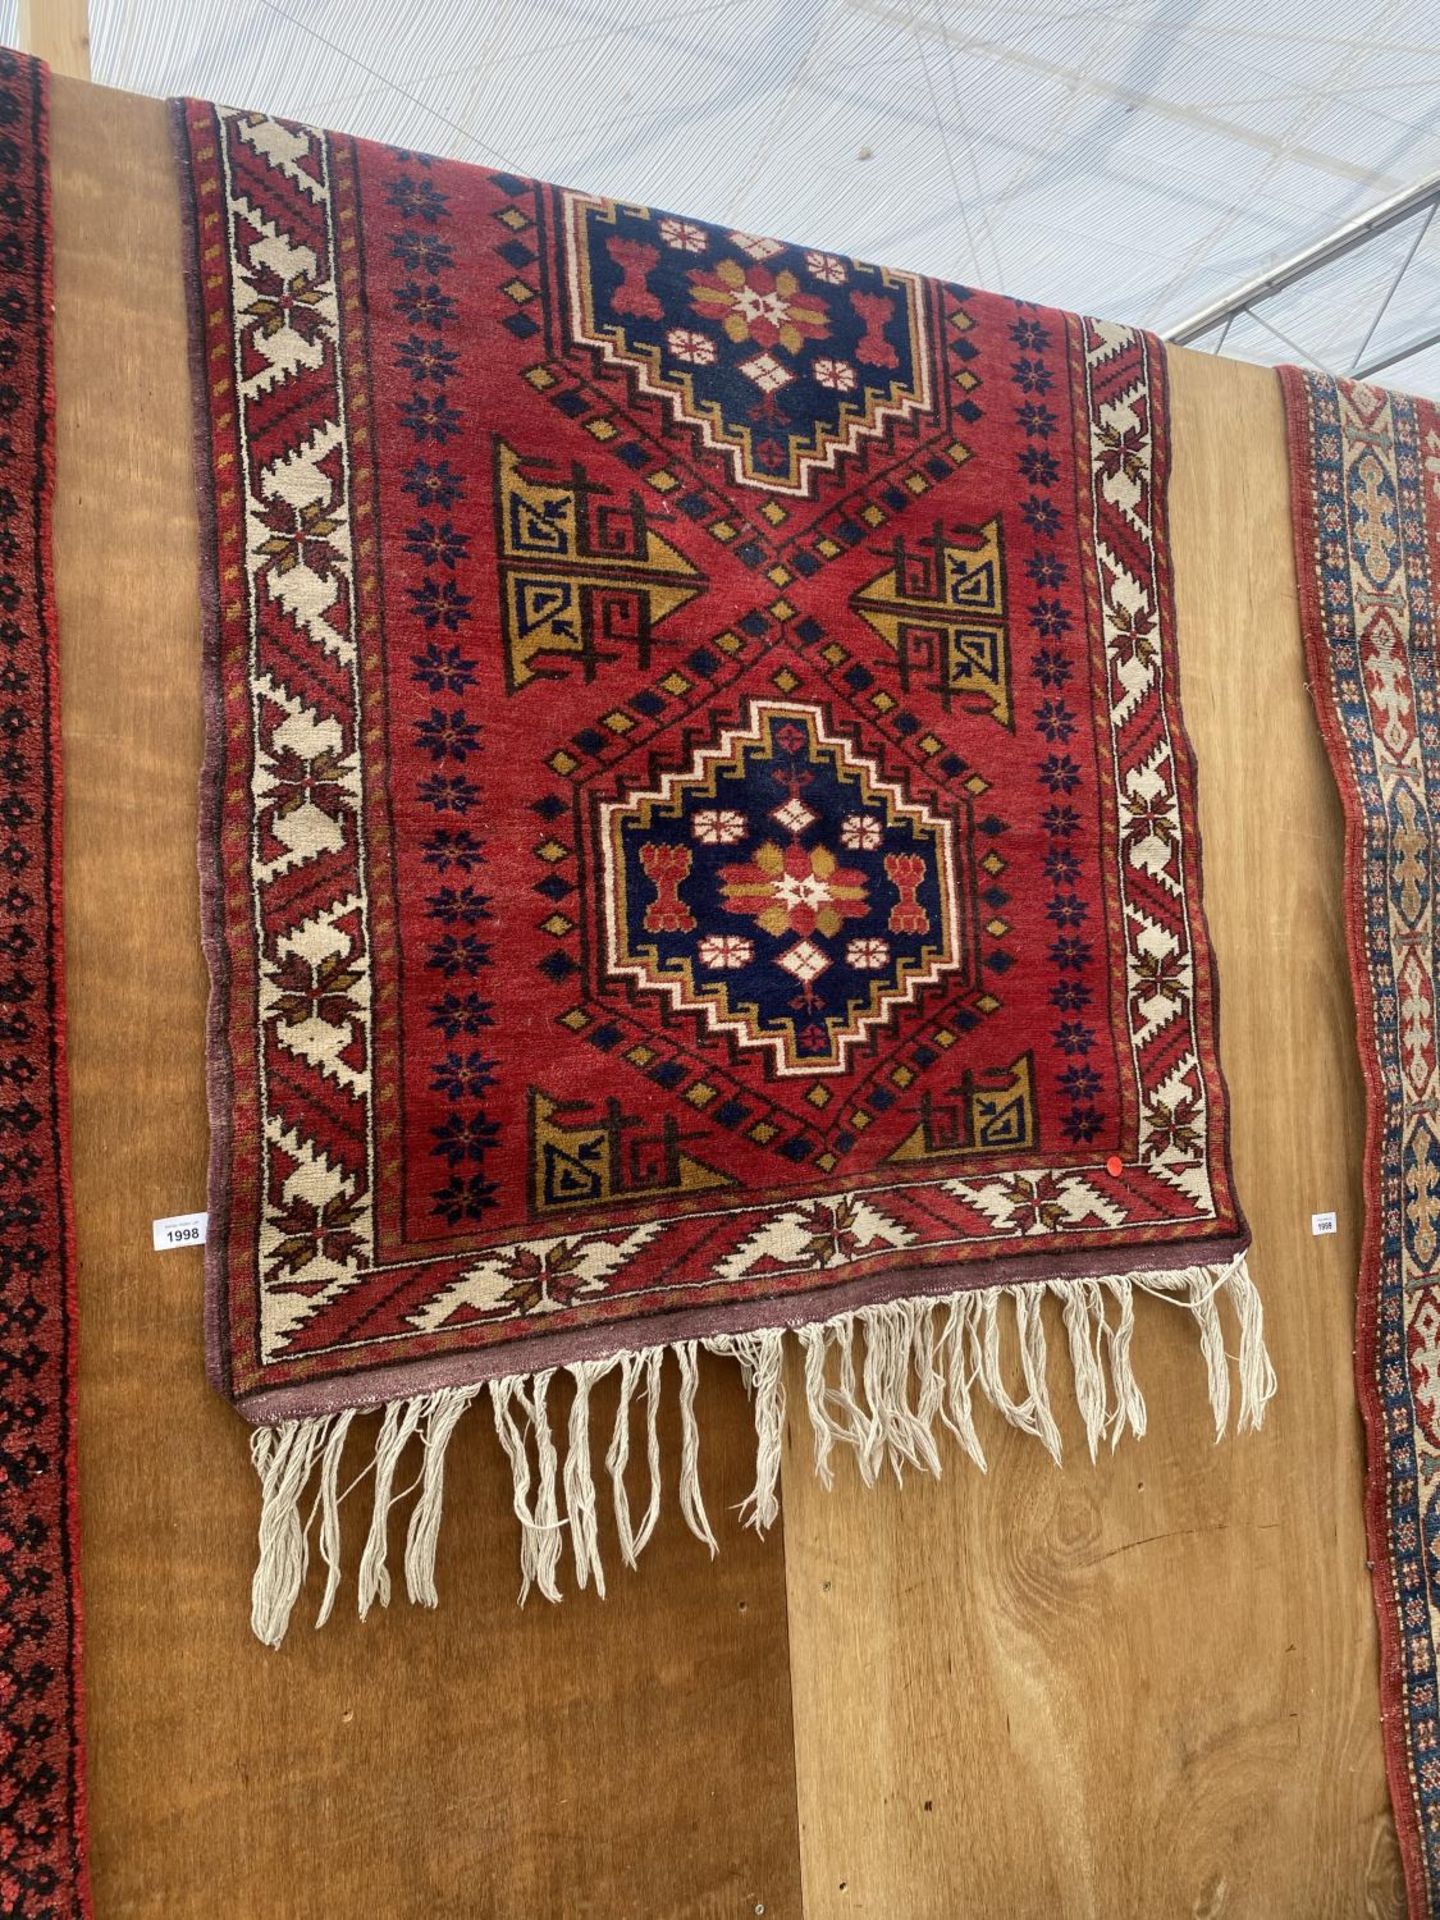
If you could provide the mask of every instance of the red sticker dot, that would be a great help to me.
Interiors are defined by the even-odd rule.
[[[1123,1163],[1119,1155],[1111,1154],[1106,1161],[1106,1169],[1112,1177],[1118,1177],[1124,1172]]]

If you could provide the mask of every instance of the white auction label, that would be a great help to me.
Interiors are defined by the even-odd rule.
[[[208,1225],[208,1212],[198,1212],[153,1220],[152,1227],[154,1250],[161,1251],[177,1247],[198,1246],[206,1244]]]
[[[1336,1234],[1338,1227],[1336,1212],[1326,1211],[1312,1214],[1311,1221],[1312,1235],[1318,1237]]]

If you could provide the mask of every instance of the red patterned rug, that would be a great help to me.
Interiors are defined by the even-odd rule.
[[[30,1916],[82,1915],[91,1910],[85,1854],[81,1635],[74,1421],[76,1298],[69,1167],[63,959],[59,665],[50,551],[54,432],[51,320],[53,302],[48,160],[48,72],[42,64],[0,48],[0,1331],[0,1912]]]
[[[1220,1303],[1240,1328],[1242,1425],[1258,1419],[1272,1385],[1230,1172],[1188,748],[1178,714],[1166,507],[1168,438],[1164,357],[1148,335],[517,178],[193,103],[179,112],[194,217],[202,460],[214,530],[204,866],[212,1000],[211,1367],[252,1421],[264,1498],[255,1628],[278,1641],[306,1569],[308,1488],[317,1489],[328,1610],[339,1575],[335,1503],[353,1411],[379,1405],[374,1522],[359,1579],[360,1609],[386,1594],[386,1518],[406,1440],[429,1438],[405,1556],[411,1595],[431,1600],[445,1439],[483,1383],[514,1468],[525,1580],[552,1594],[567,1532],[581,1581],[599,1570],[587,1409],[594,1379],[619,1369],[622,1413],[608,1452],[622,1556],[632,1560],[658,1509],[654,1404],[673,1365],[683,1414],[682,1504],[711,1544],[696,1472],[696,1349],[735,1355],[756,1398],[758,1525],[775,1513],[786,1329],[798,1332],[820,1467],[846,1442],[870,1479],[886,1460],[935,1468],[941,1422],[978,1458],[974,1394],[1059,1451],[1046,1374],[1044,1292],[1058,1294],[1090,1445],[1145,1421],[1129,1358],[1137,1286],[1191,1310],[1220,1426],[1230,1403]],[[623,1474],[635,1399],[644,1400],[651,1488],[644,1521],[632,1522]],[[570,1410],[564,1461],[553,1430],[560,1369]]]
[[[1440,592],[1440,407],[1427,402],[1286,367],[1281,373],[1288,417],[1298,574],[1311,689],[1346,817],[1345,907],[1361,1064],[1367,1089],[1366,1216],[1357,1303],[1356,1378],[1368,1438],[1367,1522],[1381,1650],[1382,1715],[1392,1796],[1413,1914],[1440,1914],[1440,1707],[1437,1703],[1437,1546],[1440,1542],[1440,1125],[1436,1118],[1435,821],[1440,800],[1440,700],[1437,696],[1434,612]]]

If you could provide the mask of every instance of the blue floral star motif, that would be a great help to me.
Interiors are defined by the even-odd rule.
[[[1016,408],[1017,422],[1025,434],[1047,439],[1058,425],[1058,416],[1051,408],[1039,402],[1026,402]]]
[[[433,1068],[432,1090],[453,1101],[480,1097],[492,1084],[498,1063],[475,1048],[466,1053],[451,1049]]]
[[[499,1133],[498,1123],[480,1112],[467,1118],[459,1114],[450,1114],[441,1125],[430,1128],[435,1144],[431,1151],[456,1166],[468,1161],[482,1163],[486,1150],[498,1143]]]
[[[433,274],[453,266],[455,257],[450,243],[433,234],[426,232],[402,231],[392,237],[391,246],[392,254],[408,272]]]
[[[492,906],[490,896],[469,885],[458,887],[443,887],[428,899],[427,912],[448,924],[453,922],[465,925],[474,925],[492,917]]]
[[[433,944],[426,965],[449,979],[461,975],[473,976],[488,966],[490,959],[489,944],[470,934],[459,936],[448,934]]]
[[[452,811],[463,814],[479,803],[480,789],[475,782],[461,775],[434,774],[421,781],[418,788],[418,796],[424,804],[432,806],[441,812]]]
[[[1034,485],[1052,485],[1059,479],[1060,467],[1058,459],[1046,449],[1030,446],[1021,451],[1017,457],[1017,462],[1021,476]]]
[[[485,858],[483,846],[467,828],[453,830],[442,828],[434,831],[427,839],[424,845],[423,857],[426,863],[434,867],[441,873],[447,872],[452,865],[462,872],[467,872],[482,864]]]
[[[1100,1075],[1088,1065],[1071,1065],[1064,1069],[1058,1077],[1057,1083],[1067,1099],[1073,1102],[1092,1101],[1099,1093],[1101,1086]]]
[[[441,1032],[447,1040],[476,1035],[494,1024],[494,1004],[485,1000],[475,991],[462,993],[447,993],[432,1007],[430,1024]]]
[[[1052,963],[1060,969],[1078,971],[1088,965],[1094,954],[1090,942],[1076,935],[1062,935],[1052,943],[1049,954]]]
[[[441,394],[418,391],[400,405],[401,424],[420,442],[432,441],[442,445],[459,434],[462,415]]]
[[[419,616],[427,630],[442,626],[454,632],[471,617],[469,610],[472,596],[463,592],[450,580],[427,579],[419,587],[408,589],[413,611]]]
[[[1035,552],[1026,559],[1026,570],[1031,580],[1037,587],[1055,589],[1063,584],[1067,576],[1067,566],[1052,552]]]
[[[429,719],[415,721],[415,744],[434,760],[466,760],[480,744],[480,723],[465,718],[465,712],[458,707],[447,715],[443,707],[431,707]]]
[[[1065,685],[1073,676],[1073,663],[1055,648],[1042,648],[1034,656],[1031,663],[1031,672],[1042,686],[1059,688]]]
[[[1043,701],[1037,709],[1035,719],[1036,728],[1046,740],[1061,744],[1069,740],[1076,730],[1076,719],[1062,699]]]
[[[438,329],[456,318],[458,311],[455,299],[444,293],[436,282],[422,283],[418,280],[406,283],[395,291],[396,308],[411,325],[432,327]]]
[[[1017,347],[1023,351],[1038,353],[1044,352],[1050,344],[1050,334],[1039,320],[1021,318],[1014,323],[1010,329],[1011,337]]]
[[[404,541],[405,550],[430,565],[442,565],[453,570],[458,562],[468,557],[469,536],[458,532],[448,520],[438,525],[422,519],[417,525],[406,530]]]
[[[481,1219],[484,1213],[498,1203],[498,1183],[479,1174],[464,1176],[458,1174],[434,1195],[434,1211],[453,1225],[467,1219]]]
[[[1039,779],[1050,791],[1068,793],[1073,792],[1080,783],[1081,771],[1077,762],[1069,754],[1050,754],[1038,767]]]
[[[448,196],[428,180],[415,180],[406,175],[389,184],[387,195],[390,203],[403,218],[418,218],[430,225],[447,216]]]
[[[1074,893],[1055,895],[1047,906],[1047,918],[1058,927],[1065,928],[1079,927],[1083,924],[1089,909],[1087,903]]]
[[[1022,391],[1028,393],[1047,393],[1054,384],[1054,377],[1048,368],[1040,360],[1023,357],[1012,365],[1012,378]]]
[[[432,505],[446,512],[465,497],[463,479],[445,459],[434,463],[418,459],[407,465],[402,489],[423,503]]]
[[[415,671],[412,677],[434,694],[445,693],[460,694],[477,684],[477,661],[463,655],[459,646],[444,646],[432,642],[420,653],[411,655]]]
[[[1062,637],[1070,629],[1072,622],[1070,611],[1057,599],[1041,598],[1034,602],[1029,609],[1031,619],[1039,633],[1045,638],[1054,639]]]
[[[1094,1031],[1078,1021],[1062,1021],[1055,1030],[1053,1037],[1057,1048],[1067,1056],[1088,1054],[1094,1043]]]
[[[416,744],[438,763],[448,759],[463,763],[479,745],[480,724],[468,720],[463,710],[457,708],[448,714],[440,708],[433,708],[427,719],[416,722]]]
[[[444,345],[438,338],[413,334],[397,347],[397,363],[414,378],[442,382],[449,378],[458,364],[459,356],[457,351]]]
[[[1059,510],[1054,503],[1032,493],[1021,504],[1021,516],[1036,535],[1042,538],[1054,538],[1059,532],[1061,521]]]

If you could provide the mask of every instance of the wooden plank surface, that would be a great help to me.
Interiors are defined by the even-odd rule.
[[[516,1607],[516,1531],[498,1445],[478,1420],[452,1446],[439,1571],[443,1605],[433,1616],[401,1603],[363,1627],[345,1610],[318,1636],[299,1624],[278,1656],[249,1637],[247,1593],[257,1508],[244,1426],[203,1381],[199,1255],[149,1251],[151,1218],[204,1206],[203,1008],[194,845],[200,741],[198,596],[179,210],[162,105],[57,79],[53,121],[59,411],[55,540],[64,691],[70,1028],[81,1305],[80,1443],[94,1881],[99,1915],[258,1916],[265,1920],[434,1915],[797,1916],[799,1897],[781,1551],[728,1524],[716,1567],[672,1515],[633,1576],[613,1567],[610,1597]],[[732,1368],[703,1382],[711,1513],[739,1503],[753,1469],[748,1410]]]
[[[90,76],[90,50],[87,0],[18,0],[17,41],[21,49],[45,61],[55,74],[88,80]]]
[[[1184,710],[1199,761],[1206,903],[1221,976],[1221,1053],[1231,1089],[1238,1188],[1254,1229],[1253,1268],[1281,1387],[1262,1434],[1210,1446],[1202,1364],[1188,1318],[1153,1300],[1140,1303],[1135,1355],[1151,1431],[1090,1470],[1072,1408],[1063,1472],[1032,1442],[1002,1427],[987,1478],[954,1457],[944,1480],[825,1497],[793,1432],[784,1468],[790,1626],[806,1911],[810,1920],[881,1916],[1242,1916],[1392,1915],[1404,1910],[1379,1742],[1376,1652],[1362,1528],[1360,1428],[1350,1373],[1360,1198],[1361,1097],[1340,915],[1341,819],[1303,683],[1278,382],[1269,371],[1181,352],[1173,356],[1175,462],[1172,503]],[[1336,1237],[1312,1238],[1311,1213],[1337,1210]],[[1052,1343],[1052,1375],[1069,1377],[1062,1339]]]
[[[1348,1367],[1358,1217],[1359,1087],[1339,920],[1339,819],[1301,682],[1278,398],[1266,372],[1176,355],[1174,524],[1187,716],[1199,753],[1210,916],[1223,979],[1223,1050],[1234,1099],[1237,1163],[1282,1389],[1263,1435],[1213,1449],[1189,1321],[1146,1302],[1136,1351],[1152,1430],[1093,1471],[1078,1453],[1061,1473],[1028,1440],[996,1429],[988,1478],[954,1460],[942,1483],[821,1492],[799,1435],[786,1456],[787,1537],[762,1548],[729,1524],[714,1568],[671,1518],[635,1576],[615,1576],[611,1599],[514,1609],[514,1527],[497,1449],[477,1426],[453,1452],[437,1616],[400,1607],[362,1629],[347,1616],[269,1656],[250,1640],[245,1608],[255,1508],[243,1426],[203,1384],[198,1258],[149,1252],[149,1218],[203,1204],[202,969],[194,871],[198,627],[179,222],[161,106],[57,80],[54,133],[59,438],[56,543],[65,686],[71,1033],[81,1277],[81,1454],[95,1864],[99,1914],[409,1915],[788,1916],[810,1916],[1394,1915],[1400,1894],[1379,1755],[1374,1646],[1361,1535],[1359,1431]],[[719,1369],[704,1385],[711,1512],[739,1499],[750,1467],[746,1412],[734,1379]],[[1309,1215],[1338,1209],[1338,1237],[1312,1240]]]

